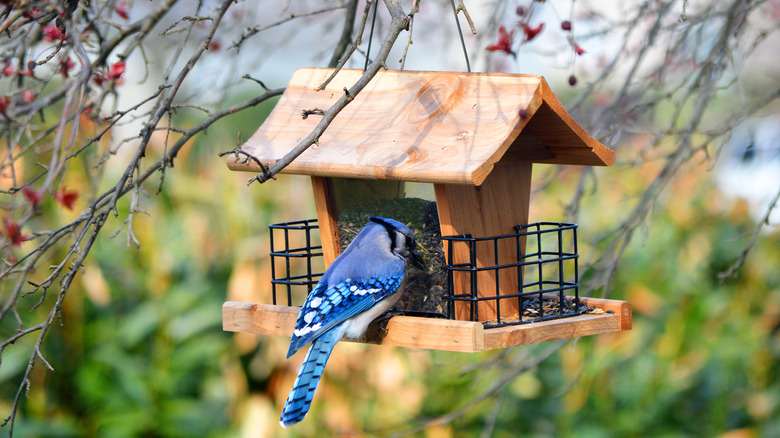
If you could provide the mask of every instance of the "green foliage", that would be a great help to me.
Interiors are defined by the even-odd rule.
[[[738,276],[720,281],[719,275],[735,262],[746,239],[740,237],[753,226],[741,203],[724,202],[706,180],[708,174],[692,168],[690,174],[681,178],[680,185],[695,182],[699,188],[684,199],[674,199],[653,216],[645,237],[634,239],[622,259],[612,297],[633,302],[634,326],[630,332],[581,339],[571,342],[534,371],[524,372],[501,390],[452,422],[448,430],[455,436],[476,436],[483,432],[486,424],[495,420],[492,436],[620,437],[627,436],[715,436],[734,430],[771,437],[780,430],[780,380],[777,370],[780,357],[780,279],[775,268],[780,262],[777,232],[763,234]],[[504,373],[512,370],[511,359],[540,350],[538,346],[518,347],[499,357],[491,367],[460,374],[465,361],[459,358],[431,373],[430,390],[421,415],[428,417],[443,415],[462,407],[490,388]],[[589,214],[600,215],[610,199],[590,199]],[[494,353],[484,353],[475,361],[489,363]],[[625,174],[605,177],[601,184],[623,179]],[[688,203],[684,219],[676,208]]]
[[[738,429],[770,437],[780,432],[780,339],[777,334],[780,318],[780,254],[776,232],[763,234],[738,275],[721,282],[718,278],[738,257],[752,222],[741,203],[723,200],[707,182],[708,172],[692,169],[675,184],[697,187],[683,196],[666,199],[655,211],[644,235],[633,239],[621,261],[611,297],[630,300],[634,306],[633,331],[582,339],[569,343],[538,367],[516,373],[524,358],[542,354],[549,345],[529,346],[472,355],[349,345],[337,346],[308,419],[290,432],[294,437],[348,430],[413,432],[404,424],[465,409],[464,414],[443,425],[418,426],[427,433],[448,436],[478,436],[491,423],[493,437],[532,436],[594,437],[609,436],[711,436]],[[102,239],[63,308],[63,325],[48,333],[45,356],[55,369],[54,374],[37,365],[17,425],[17,436],[229,436],[258,422],[270,437],[280,431],[275,421],[300,359],[284,360],[285,338],[240,338],[221,330],[221,305],[246,266],[260,278],[249,284],[260,291],[251,300],[269,303],[267,223],[314,217],[307,180],[281,177],[273,187],[244,188],[245,175],[230,174],[218,160],[208,161],[195,154],[178,163],[189,172],[171,172],[159,198],[141,200],[150,216],[134,216],[134,232],[141,242],[140,249],[126,246],[126,228],[113,239]],[[588,197],[581,229],[583,256],[603,245],[587,241],[613,226],[614,206],[626,202],[602,191]],[[31,337],[5,350],[0,375],[2,405],[7,411],[28,358]],[[533,208],[549,212],[552,221],[576,174],[565,174],[535,198]],[[637,184],[635,172],[601,172],[599,185]],[[513,373],[507,384],[483,401],[479,398],[509,373]],[[31,306],[40,296],[29,296],[23,301]],[[250,294],[245,285],[234,289]]]
[[[544,353],[549,345],[528,346],[470,355],[345,344],[336,347],[308,418],[289,432],[291,436],[325,436],[353,430],[382,434],[398,431],[428,436],[478,436],[491,426],[493,437],[713,436],[736,430],[763,436],[780,435],[780,249],[777,231],[763,233],[737,276],[720,281],[719,277],[739,256],[753,223],[742,203],[724,199],[711,184],[704,163],[672,181],[668,198],[659,199],[648,224],[631,242],[621,260],[610,298],[631,300],[635,310],[633,331],[576,340],[536,367],[518,371],[531,358]],[[214,153],[234,146],[223,142],[241,127],[245,138],[261,121],[268,109],[240,113],[244,119],[213,128],[168,173],[161,195],[141,195],[140,207],[150,214],[133,216],[133,230],[142,247],[127,246],[126,225],[113,239],[101,238],[62,307],[62,324],[49,331],[43,354],[56,371],[50,374],[39,360],[31,379],[29,399],[23,399],[15,433],[22,437],[226,436],[245,431],[274,436],[281,433],[276,421],[301,357],[285,361],[286,339],[239,336],[221,330],[221,304],[227,299],[270,303],[267,224],[314,217],[309,181],[281,176],[263,186],[244,187],[248,174],[229,173]],[[607,245],[595,238],[607,235],[636,200],[629,197],[630,189],[650,184],[637,168],[599,170],[598,185],[582,205],[580,248],[585,264]],[[28,359],[33,337],[26,337],[5,349],[0,374],[0,409],[8,412]],[[561,207],[577,184],[577,172],[564,172],[533,197],[531,217],[538,220],[561,220]],[[67,220],[67,212],[44,203],[41,228]],[[25,296],[19,316],[26,320],[39,295]],[[106,227],[119,229],[130,208],[124,199],[119,217]],[[451,422],[416,422],[462,410]],[[508,375],[507,384],[482,401],[482,396]],[[0,325],[3,334],[16,330],[10,317]],[[601,291],[584,290],[583,295],[598,295]],[[145,189],[154,194],[157,181]],[[595,274],[585,270],[584,281]]]
[[[103,297],[107,302],[102,305],[76,291],[64,313],[62,331],[52,331],[46,355],[56,370],[45,389],[34,385],[32,393],[45,392],[45,399],[39,407],[31,400],[18,424],[18,436],[58,436],[62,426],[80,436],[201,436],[228,429],[227,394],[213,380],[219,379],[220,367],[230,347],[230,337],[221,331],[221,304],[224,300],[221,291],[228,279],[229,267],[226,263],[202,271],[182,252],[170,267],[170,287],[165,288],[147,262],[140,260],[120,241],[104,241],[95,250],[97,265],[89,268],[103,273],[110,296]],[[68,420],[56,428],[38,422],[50,417],[61,417]],[[9,397],[15,379],[5,379],[4,395]],[[156,223],[168,223],[158,217]],[[37,420],[27,418],[40,416]]]
[[[763,233],[739,274],[722,282],[717,278],[739,255],[752,222],[741,203],[723,200],[708,182],[709,173],[695,167],[669,189],[680,195],[660,200],[644,234],[633,239],[621,261],[611,297],[630,300],[634,306],[633,331],[582,339],[569,343],[538,367],[517,373],[524,357],[540,355],[549,345],[529,346],[472,355],[349,345],[337,346],[308,419],[288,433],[296,437],[347,430],[412,431],[404,425],[465,409],[462,415],[443,425],[418,426],[428,434],[477,437],[491,423],[493,437],[528,436],[598,437],[607,436],[711,436],[738,429],[770,437],[780,432],[780,337],[780,253],[776,233]],[[286,338],[244,338],[221,331],[221,308],[230,287],[258,302],[270,302],[267,257],[267,223],[313,217],[310,189],[307,180],[283,177],[268,186],[245,188],[246,175],[229,173],[221,162],[194,153],[176,164],[188,170],[169,173],[162,194],[140,201],[149,216],[135,214],[132,228],[141,242],[140,250],[126,244],[126,228],[113,239],[102,239],[62,308],[62,324],[47,335],[45,357],[56,370],[50,374],[39,362],[32,377],[29,400],[23,400],[16,436],[230,436],[256,423],[270,437],[280,431],[275,421],[300,359],[285,360]],[[614,225],[615,207],[628,203],[620,193],[601,190],[588,197],[581,226],[582,252],[585,259],[604,246],[588,236],[601,236]],[[26,337],[4,351],[0,377],[2,407],[8,411],[34,339]],[[558,220],[560,202],[568,197],[576,174],[566,173],[534,198],[533,208],[545,212],[548,220]],[[642,185],[637,172],[614,170],[599,172],[599,186]],[[479,398],[510,372],[509,382],[483,401]],[[248,287],[239,281],[246,267],[259,275]],[[30,307],[40,296],[24,297]],[[12,331],[8,318],[1,330]]]
[[[161,193],[154,197],[158,181],[151,182],[140,195],[139,208],[144,212],[133,215],[133,233],[142,244],[137,250],[130,242],[123,220],[129,216],[129,198],[119,203],[119,218],[106,226],[118,231],[112,239],[107,232],[94,248],[88,262],[66,297],[61,313],[62,326],[55,324],[47,335],[42,356],[54,367],[54,374],[46,370],[39,358],[32,374],[28,400],[22,397],[13,435],[24,437],[90,436],[113,437],[148,436],[223,436],[236,428],[234,415],[228,407],[237,400],[223,372],[228,363],[240,368],[231,335],[222,331],[221,307],[235,261],[234,245],[244,248],[242,239],[263,233],[277,203],[276,198],[255,196],[249,204],[236,205],[233,201],[244,185],[238,175],[231,175],[209,141],[214,137],[204,136],[192,147],[195,152],[179,158],[175,164],[192,172],[169,171]],[[35,337],[29,336],[4,349],[0,371],[0,407],[5,414],[9,411],[27,364]],[[256,128],[271,109],[267,105],[241,112],[241,116],[215,126],[211,133],[222,134],[217,138],[231,138],[222,131],[238,132],[237,123]],[[38,221],[43,228],[54,228],[71,214],[48,201]],[[27,321],[31,308],[39,299],[51,304],[56,297],[50,291],[44,299],[38,294],[23,297],[19,313]],[[0,328],[3,334],[13,333],[14,318],[5,318]],[[31,311],[37,320],[43,317],[45,305]],[[38,278],[45,277],[46,271],[34,274]]]

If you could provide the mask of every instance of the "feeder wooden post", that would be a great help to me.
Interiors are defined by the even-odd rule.
[[[316,211],[322,240],[323,254],[326,266],[330,265],[341,252],[339,221],[339,212],[346,208],[382,199],[390,199],[404,197],[404,184],[400,181],[390,181],[374,180],[366,182],[343,178],[323,177],[312,176],[312,182]]]
[[[515,163],[510,167],[499,162],[481,186],[434,184],[442,235],[453,235],[470,234],[474,237],[486,237],[510,234],[514,231],[505,224],[528,225],[528,220],[532,162]],[[516,269],[501,269],[500,275],[496,269],[477,273],[477,292],[479,297],[491,297],[518,293],[518,277]],[[514,239],[502,239],[496,242],[498,247],[494,248],[492,242],[477,243],[477,267],[511,264],[517,262],[517,248]],[[475,312],[479,321],[496,320],[498,303],[502,317],[519,315],[519,301],[516,297],[498,300],[480,301]],[[472,320],[472,303],[467,301],[455,301],[456,320]],[[453,247],[453,264],[467,263],[470,259],[468,245],[455,243]],[[461,293],[471,290],[469,273],[457,273],[453,276],[455,292]],[[496,291],[495,275],[499,275],[499,291]],[[521,238],[520,248],[525,249],[525,238]],[[447,258],[448,247],[445,243],[444,250]]]
[[[338,217],[334,200],[331,178],[325,177],[311,176],[313,189],[315,205],[320,232],[323,255],[326,267],[330,265],[340,253],[339,240]]]

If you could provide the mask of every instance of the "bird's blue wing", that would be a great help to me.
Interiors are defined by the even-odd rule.
[[[381,300],[397,291],[403,278],[403,269],[398,274],[385,276],[381,278],[355,279],[347,278],[335,284],[329,284],[325,281],[321,281],[310,293],[299,314],[292,337],[287,357],[291,356],[299,349],[340,323],[368,309]]]

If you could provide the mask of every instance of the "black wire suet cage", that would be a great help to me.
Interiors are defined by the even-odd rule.
[[[488,302],[496,307],[496,319],[482,322],[485,328],[492,328],[531,323],[579,315],[587,312],[587,308],[579,300],[579,273],[577,245],[577,224],[540,222],[522,226],[515,226],[514,233],[498,236],[474,238],[468,235],[442,237],[442,243],[447,246],[447,261],[442,267],[446,281],[443,298],[446,304],[446,317],[455,320],[456,302],[469,302],[468,320],[479,321],[479,303]],[[284,302],[289,306],[293,305],[293,296],[303,296],[303,292],[292,292],[303,289],[308,294],[324,273],[314,271],[323,263],[314,259],[323,257],[322,246],[314,243],[319,236],[317,219],[311,219],[274,224],[270,225],[270,239],[273,300],[274,305]],[[513,269],[518,277],[516,293],[508,294],[498,292],[501,275]],[[480,267],[477,258],[478,246],[491,245],[495,254],[494,263]],[[477,275],[489,275],[495,285],[494,295],[479,294],[477,288]],[[499,263],[498,246],[508,243],[514,245],[517,258],[510,263]],[[467,247],[468,261],[456,264],[452,257],[458,244]],[[501,306],[507,300],[517,300],[520,310],[511,315],[502,313]],[[465,276],[466,290],[455,291],[456,276]]]
[[[322,245],[314,245],[313,239],[319,235],[318,219],[309,219],[269,225],[270,245],[270,258],[272,277],[273,304],[277,305],[279,301],[278,295],[282,290],[285,294],[287,306],[292,306],[293,289],[305,288],[307,293],[311,291],[323,274],[323,272],[313,272],[313,259],[323,256]],[[292,274],[296,267],[305,272],[297,275]],[[282,275],[277,277],[281,262]],[[303,266],[299,266],[301,261]],[[317,236],[312,235],[316,232]]]

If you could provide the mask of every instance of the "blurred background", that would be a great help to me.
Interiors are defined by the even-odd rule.
[[[178,151],[174,166],[152,167],[180,138],[222,109],[284,86],[296,67],[327,66],[343,30],[347,9],[356,8],[355,33],[365,10],[365,2],[236,2],[217,20],[222,2],[79,2],[73,15],[75,29],[90,30],[84,20],[101,16],[104,21],[68,52],[76,64],[69,76],[43,62],[58,42],[46,30],[68,6],[65,2],[3,2],[4,20],[28,20],[6,34],[1,60],[16,70],[1,80],[4,108],[3,214],[0,418],[15,412],[14,437],[106,436],[422,436],[426,437],[603,436],[780,436],[780,208],[772,208],[780,191],[780,65],[776,60],[780,11],[779,1],[464,1],[478,32],[474,36],[460,13],[473,71],[543,74],[564,105],[588,132],[618,153],[610,169],[536,165],[530,221],[574,221],[580,225],[583,295],[631,301],[635,315],[632,331],[472,354],[341,343],[335,348],[307,419],[288,431],[278,427],[278,417],[303,355],[285,360],[289,339],[222,332],[221,305],[225,300],[271,303],[268,224],[316,217],[309,178],[283,175],[263,184],[245,184],[252,174],[231,172],[217,155],[251,136],[273,107],[275,97],[245,108],[202,129]],[[419,2],[405,69],[463,71],[466,67],[449,1]],[[92,222],[71,227],[57,245],[40,247],[51,232],[90,215],[129,167],[137,177],[150,167],[155,173],[120,198],[75,275],[63,271],[45,290],[38,288],[60,264],[72,264],[81,252],[72,250],[77,235],[96,226]],[[207,47],[147,141],[142,137],[157,100],[138,106],[183,69],[206,37]],[[95,63],[84,77],[81,113],[69,119],[60,116],[72,103],[47,99],[79,78],[81,51]],[[65,131],[74,158],[52,179],[37,176],[56,152],[58,126]],[[133,26],[163,9],[142,44],[133,44]],[[390,17],[380,1],[374,40],[376,48],[388,29]],[[408,36],[402,33],[386,64],[398,68]],[[370,17],[362,43],[346,67],[363,68]],[[47,319],[52,322],[37,351],[40,331],[15,336]],[[99,61],[111,35],[127,35]],[[111,126],[110,114],[139,105]],[[36,204],[20,188],[43,189]],[[25,18],[32,5],[53,16]],[[32,75],[24,75],[28,58],[41,63]],[[92,76],[101,72],[113,83],[96,83]],[[503,25],[506,50],[488,48],[500,43]],[[31,254],[44,254],[23,269]],[[146,155],[132,161],[143,143]],[[407,14],[414,4],[400,2]]]

